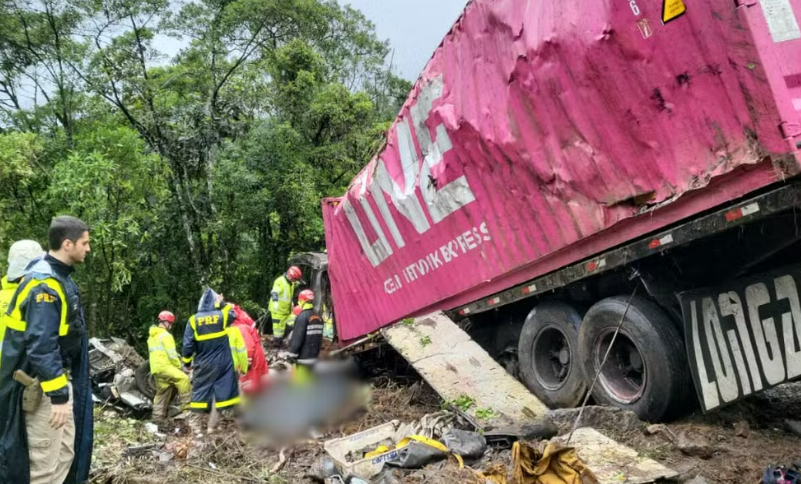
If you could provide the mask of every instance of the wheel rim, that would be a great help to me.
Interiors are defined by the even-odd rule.
[[[620,330],[601,373],[597,381],[612,399],[621,404],[631,404],[642,398],[647,382],[647,371],[646,364],[641,352],[635,342],[624,332]],[[594,356],[594,367],[597,372],[614,336],[615,328],[610,328],[601,333],[596,341]]]
[[[572,359],[572,352],[568,338],[562,330],[553,325],[548,325],[539,331],[533,343],[533,369],[538,383],[551,392],[564,387],[571,369]]]

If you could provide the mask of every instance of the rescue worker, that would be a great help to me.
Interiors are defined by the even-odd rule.
[[[177,395],[177,402],[183,411],[191,399],[191,386],[188,375],[181,370],[181,361],[176,350],[175,340],[170,331],[175,321],[175,315],[168,311],[162,311],[158,316],[158,324],[151,326],[148,339],[149,361],[150,369],[155,381],[156,394],[154,399],[152,415],[154,420],[165,420],[169,415],[169,407]]]
[[[2,316],[6,313],[11,300],[28,265],[34,260],[43,257],[45,253],[40,244],[31,240],[23,240],[15,242],[10,248],[8,255],[8,270],[6,275],[0,281],[0,355],[2,351],[2,345],[5,334],[5,327]]]
[[[294,361],[300,366],[310,370],[316,363],[322,346],[324,322],[314,309],[314,292],[310,290],[303,290],[297,298],[302,311],[296,318],[294,327],[288,350],[290,360]]]
[[[83,262],[90,251],[89,227],[83,222],[73,217],[64,216],[53,219],[49,231],[49,253],[28,268],[5,314],[6,332],[0,369],[0,482],[19,484],[65,484],[82,483],[88,481],[93,439],[93,414],[88,361],[88,345],[84,315],[77,286],[71,277],[75,265]]]
[[[286,328],[285,337],[291,340],[292,331],[294,327],[295,321],[297,317],[302,311],[301,305],[295,305],[293,309],[291,314],[286,318],[285,323]]]
[[[236,316],[230,305],[223,304],[222,298],[209,288],[204,293],[198,307],[198,313],[192,316],[187,324],[183,340],[182,359],[186,369],[193,368],[192,397],[189,407],[192,411],[205,413],[238,405],[241,401],[238,388],[238,380],[231,351],[228,328]],[[207,433],[213,432],[217,423],[215,417],[208,420]],[[190,423],[196,433],[200,433],[198,418],[191,418]]]
[[[287,322],[291,315],[293,304],[294,293],[302,276],[301,270],[295,266],[291,266],[284,275],[279,276],[274,282],[271,294],[271,300],[269,306],[269,310],[271,314],[273,334],[273,341],[275,346],[281,346],[287,329]]]
[[[234,304],[233,309],[237,316],[232,326],[239,330],[244,340],[246,348],[248,365],[248,369],[246,373],[240,377],[241,391],[246,394],[254,394],[259,392],[262,387],[262,381],[268,371],[268,367],[258,330],[254,321],[243,309]]]

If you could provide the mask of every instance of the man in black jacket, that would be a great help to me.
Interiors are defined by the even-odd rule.
[[[84,315],[77,286],[71,277],[74,265],[82,263],[90,250],[88,225],[73,217],[56,217],[51,224],[49,232],[50,251],[44,258],[32,263],[19,285],[3,317],[6,329],[0,368],[0,482],[19,484],[65,484],[81,483],[87,481],[92,450],[92,403],[88,367],[88,345]]]
[[[314,293],[310,290],[303,290],[298,297],[298,301],[302,311],[296,318],[289,346],[288,352],[291,359],[295,360],[297,364],[309,368],[313,367],[317,360],[321,349],[323,338],[323,330],[324,324],[322,318],[314,311]]]

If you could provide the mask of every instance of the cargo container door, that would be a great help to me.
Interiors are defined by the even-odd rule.
[[[774,94],[781,119],[779,129],[795,150],[801,149],[801,0],[737,0],[738,7],[745,16],[750,27],[770,84]]]

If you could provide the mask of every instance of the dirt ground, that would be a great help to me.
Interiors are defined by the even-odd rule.
[[[92,484],[134,484],[189,483],[226,484],[239,482],[280,483],[307,483],[315,482],[306,476],[315,460],[324,453],[323,444],[325,440],[355,433],[394,419],[414,421],[440,409],[439,397],[426,384],[417,382],[401,386],[391,380],[379,379],[373,383],[371,404],[358,418],[342,426],[339,431],[328,435],[318,441],[310,441],[284,453],[288,458],[286,464],[276,473],[271,472],[280,461],[279,449],[263,448],[248,443],[245,436],[239,433],[232,422],[226,422],[223,429],[200,441],[193,439],[183,423],[160,429],[162,435],[153,434],[145,428],[148,421],[120,418],[115,412],[96,410]]]
[[[165,435],[155,435],[146,429],[147,422],[121,418],[111,411],[96,409],[95,448],[92,484],[291,483],[315,483],[308,475],[315,461],[324,454],[323,444],[325,440],[351,434],[394,419],[409,422],[441,409],[441,401],[433,390],[413,375],[393,377],[372,376],[372,401],[368,409],[333,433],[319,440],[306,442],[283,454],[289,458],[280,470],[275,469],[280,460],[279,451],[250,444],[231,422],[226,428],[201,442],[194,441],[183,424],[162,430]],[[783,385],[707,415],[694,414],[664,426],[651,426],[621,412],[592,408],[586,410],[582,426],[591,426],[612,438],[681,473],[678,482],[684,482],[701,475],[710,484],[731,484],[758,483],[768,464],[788,464],[801,459],[801,437],[790,430],[784,419],[801,419],[801,383]],[[460,471],[449,464],[416,472],[403,478],[401,482],[418,483],[478,482],[470,471]],[[564,412],[560,428],[572,424],[572,413]],[[509,451],[489,459],[508,464]],[[688,455],[679,448],[684,447],[695,455]]]
[[[801,419],[801,383],[790,383],[755,395],[743,401],[705,415],[696,414],[667,425],[669,432],[662,431],[650,436],[640,428],[622,429],[609,426],[604,430],[607,435],[682,473],[682,480],[701,475],[710,483],[731,484],[759,483],[766,467],[771,464],[781,464],[788,465],[801,460],[801,436],[789,429],[786,419]],[[709,458],[692,457],[681,451],[676,444],[683,435],[688,439],[708,447]]]

